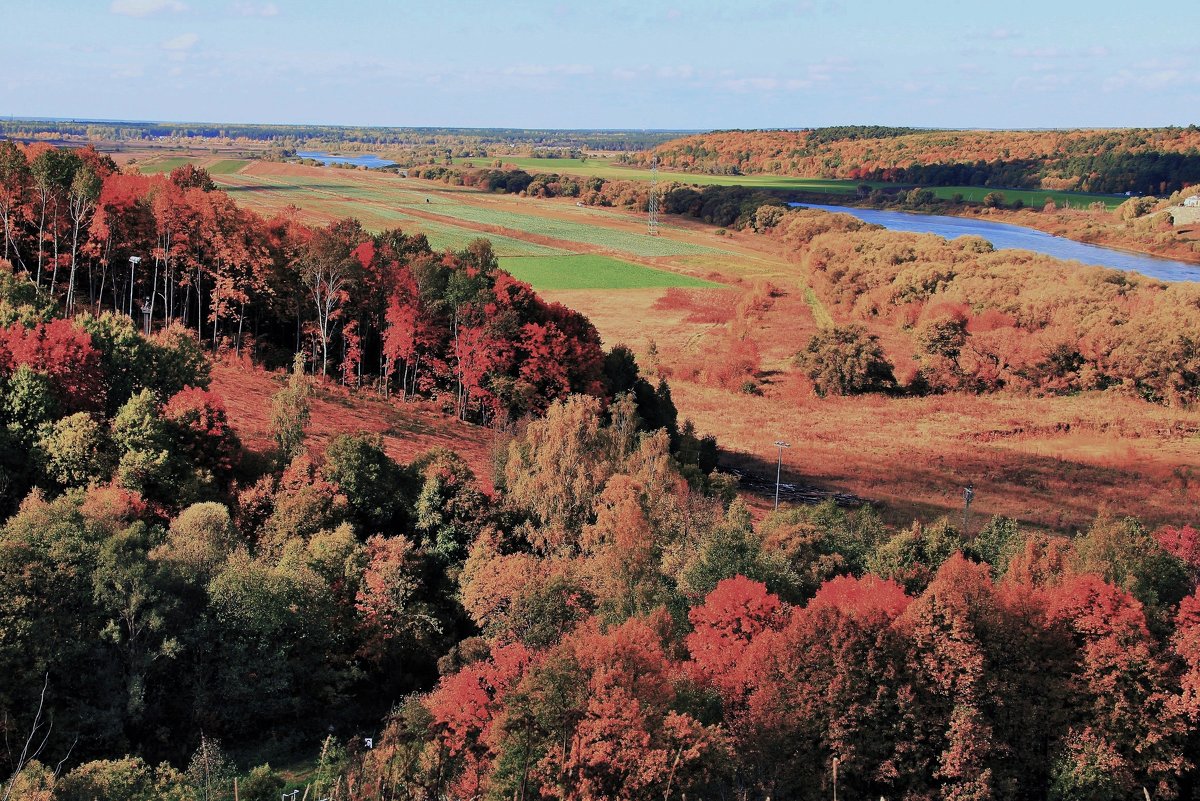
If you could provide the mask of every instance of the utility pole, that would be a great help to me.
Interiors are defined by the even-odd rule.
[[[775,494],[774,509],[778,510],[779,504],[780,482],[781,474],[782,454],[783,448],[790,448],[790,444],[781,440],[777,440],[774,444],[778,449],[777,472]]]
[[[969,511],[974,495],[973,483],[969,483],[963,490],[964,501],[963,522],[963,537],[966,538],[968,533]]]

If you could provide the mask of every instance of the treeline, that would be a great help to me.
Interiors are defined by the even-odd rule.
[[[775,174],[930,185],[964,185],[1066,189],[1097,192],[1168,194],[1200,179],[1200,131],[1195,125],[1184,128],[1052,131],[906,131],[902,129],[822,129],[794,132],[777,131],[723,132],[696,135],[669,142],[632,160],[647,165],[652,154],[663,167],[713,174]]]
[[[427,164],[410,169],[408,173],[411,177],[502,193],[547,198],[563,197],[576,198],[585,205],[629,207],[646,209],[649,186],[644,182],[564,175],[556,173],[530,173],[523,169],[498,167],[482,168]]]
[[[277,143],[282,142],[362,143],[376,146],[455,145],[471,144],[484,149],[490,146],[517,146],[562,149],[579,148],[615,151],[631,151],[648,149],[686,133],[679,131],[522,129],[507,128],[375,127],[185,122],[59,120],[18,119],[0,121],[0,137],[31,139],[51,137],[82,137],[121,141],[135,141],[151,139],[239,139]]]
[[[1200,286],[1191,282],[1164,283],[1132,273],[1068,265],[1051,258],[1024,251],[994,252],[989,243],[975,236],[949,241],[935,236],[886,231],[845,215],[798,209],[781,216],[769,231],[788,245],[814,278],[814,289],[838,319],[887,331],[888,353],[859,327],[815,339],[798,362],[820,390],[840,394],[887,387],[916,393],[953,391],[988,392],[1003,390],[1055,394],[1094,390],[1120,391],[1156,403],[1183,406],[1200,402]]]
[[[644,181],[572,176],[555,173],[531,173],[519,168],[496,168],[482,169],[435,165],[423,165],[409,170],[409,176],[488,191],[544,198],[577,198],[583,205],[630,208],[645,211],[649,200],[649,184]],[[719,227],[753,227],[756,210],[764,206],[774,206],[781,215],[785,208],[785,193],[734,186],[691,186],[670,182],[659,186],[663,212],[691,217]]]
[[[1080,191],[1115,194],[1130,191],[1152,195],[1167,194],[1200,182],[1200,150],[1193,149],[1182,153],[1123,153],[1105,152],[1093,155],[1069,156],[1042,161],[1030,159],[1025,160],[964,163],[944,163],[859,171],[854,177],[858,179],[930,186],[983,186],[1007,188],[1039,188],[1047,175],[1065,175],[1075,178],[1074,188]]]
[[[1002,518],[964,532],[946,520],[888,529],[870,507],[782,509],[755,525],[727,478],[711,472],[713,450],[685,425],[642,418],[635,388],[609,405],[584,395],[557,402],[497,450],[491,495],[456,455],[443,449],[397,465],[371,437],[343,435],[318,454],[303,447],[311,379],[298,369],[275,400],[278,449],[273,465],[244,463],[218,398],[200,388],[149,387],[132,392],[111,417],[92,413],[103,448],[49,433],[70,416],[36,428],[50,465],[79,464],[73,472],[47,471],[0,531],[0,719],[6,729],[7,791],[12,799],[228,799],[239,773],[241,797],[264,801],[289,786],[268,764],[248,770],[263,750],[308,755],[315,767],[296,789],[339,799],[570,798],[574,799],[825,798],[831,790],[833,759],[838,759],[839,792],[864,797],[1065,800],[1127,797],[1145,787],[1157,798],[1190,797],[1196,786],[1200,540],[1187,525],[1149,533],[1134,520],[1103,516],[1075,539],[1026,530]],[[614,386],[636,387],[640,378],[627,354],[617,353],[605,371]],[[134,347],[153,346],[109,314]],[[202,364],[184,378],[204,384]],[[31,730],[40,747],[21,749]]]
[[[488,424],[504,423],[544,409],[553,399],[580,392],[603,395],[603,352],[597,332],[584,317],[560,305],[547,303],[499,269],[489,244],[482,239],[459,253],[434,253],[423,235],[409,236],[398,230],[372,235],[351,219],[312,230],[287,214],[267,221],[237,206],[226,193],[215,190],[207,174],[188,165],[163,178],[118,173],[109,160],[90,149],[60,150],[43,144],[23,148],[0,141],[0,220],[4,227],[3,255],[40,300],[61,300],[68,314],[108,310],[129,315],[153,329],[184,326],[211,350],[247,354],[271,367],[290,363],[292,353],[304,352],[313,371],[355,387],[373,387],[385,394],[438,398],[464,418]]]

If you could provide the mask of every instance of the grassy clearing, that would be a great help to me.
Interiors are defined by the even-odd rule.
[[[677,287],[698,288],[714,288],[720,285],[696,278],[647,267],[599,255],[567,255],[557,256],[500,258],[501,267],[517,278],[530,284],[537,290],[595,289],[639,289]]]
[[[319,210],[337,217],[357,216],[366,226],[377,228],[400,222],[428,232],[434,246],[460,247],[471,239],[484,236],[494,241],[497,252],[503,255],[551,255],[565,251],[454,225],[457,221],[496,226],[527,234],[600,247],[644,258],[724,253],[718,248],[678,241],[667,237],[652,238],[642,233],[589,224],[583,218],[593,215],[582,209],[579,222],[481,207],[462,202],[437,190],[422,192],[419,185],[411,187],[399,185],[399,180],[375,181],[355,181],[351,178],[321,176],[319,180],[304,176],[266,176],[239,174],[227,182],[247,193],[246,201],[255,204],[274,203],[282,206],[289,202],[308,209]],[[402,209],[410,206],[444,218],[444,222],[434,223],[407,215]],[[276,195],[275,201],[262,195],[266,192]]]
[[[1005,204],[1010,205],[1019,198],[1027,206],[1039,209],[1045,205],[1047,198],[1053,199],[1060,208],[1069,204],[1072,208],[1087,208],[1092,202],[1102,202],[1109,211],[1124,202],[1124,197],[1096,194],[1042,190],[1014,190],[961,186],[957,187],[932,187],[931,189],[938,198],[949,200],[959,193],[965,201],[982,202],[985,196],[994,191],[1003,195]]]
[[[140,163],[136,166],[143,175],[149,175],[167,173],[192,161],[191,159],[185,158],[172,157],[159,159],[151,162]]]
[[[492,242],[494,251],[500,256],[551,256],[567,254],[567,250],[495,234],[487,234],[450,223],[435,222],[409,215],[394,206],[417,205],[408,196],[421,199],[420,205],[424,206],[423,195],[402,190],[356,185],[352,182],[328,181],[324,177],[319,185],[306,178],[291,176],[257,176],[241,174],[236,177],[236,182],[226,182],[225,187],[241,200],[265,210],[291,203],[331,219],[351,217],[358,218],[367,229],[374,232],[399,227],[407,233],[425,233],[433,248],[459,250],[475,239],[486,238]],[[393,199],[397,193],[403,199],[396,204]]]
[[[212,175],[224,175],[236,173],[250,163],[249,161],[236,159],[218,160],[204,167]]]
[[[715,248],[678,241],[664,237],[651,237],[646,234],[600,227],[577,222],[479,207],[466,204],[457,204],[449,207],[445,206],[429,209],[433,213],[480,224],[493,225],[534,235],[587,244],[644,257],[657,257],[721,252]]]

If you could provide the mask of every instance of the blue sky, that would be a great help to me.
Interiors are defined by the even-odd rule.
[[[303,0],[6,0],[0,64],[0,115],[241,122],[590,128],[753,128],[869,123],[946,127],[1132,126],[1200,123],[1200,2],[1142,5],[1132,0],[1011,0],[1007,2],[884,0],[642,0],[489,2],[485,0],[314,2]]]

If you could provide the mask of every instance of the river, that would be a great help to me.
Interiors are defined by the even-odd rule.
[[[1042,253],[1056,258],[1136,272],[1165,281],[1200,281],[1200,265],[1193,264],[1078,242],[1022,226],[958,217],[820,204],[798,204],[792,205],[832,212],[848,213],[865,221],[898,231],[935,234],[950,240],[965,235],[979,236],[991,242],[996,249],[1021,249]]]
[[[326,165],[339,164],[348,164],[363,167],[374,168],[392,166],[395,162],[383,159],[373,154],[364,154],[355,156],[335,155],[323,152],[313,151],[296,151],[297,158],[305,158],[320,161]]]

